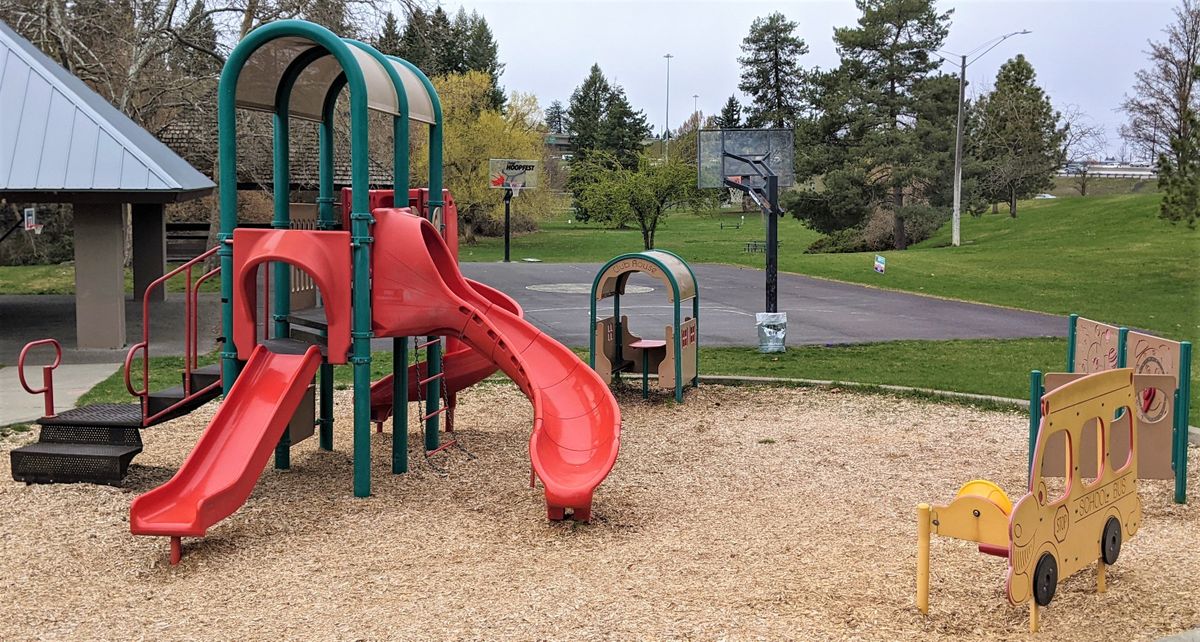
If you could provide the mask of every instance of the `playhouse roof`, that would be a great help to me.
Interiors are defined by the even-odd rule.
[[[199,197],[211,192],[215,184],[140,126],[0,20],[0,134],[0,191],[8,198],[29,201],[70,202],[86,194],[87,199],[126,202],[174,202]]]

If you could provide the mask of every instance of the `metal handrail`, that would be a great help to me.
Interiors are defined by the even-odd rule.
[[[151,282],[144,291],[142,306],[143,317],[142,326],[142,341],[132,346],[127,354],[124,366],[126,387],[130,394],[140,398],[144,425],[148,425],[154,420],[173,410],[188,401],[194,396],[191,387],[191,373],[198,360],[198,302],[199,284],[221,270],[217,267],[201,276],[195,283],[192,278],[193,268],[215,254],[219,247],[214,246]],[[155,288],[164,287],[166,281],[182,273],[185,277],[185,314],[184,399],[152,416],[148,416],[150,320],[150,300]],[[142,386],[140,391],[134,391],[131,379],[132,361],[139,350],[142,355]],[[199,394],[210,389],[211,385],[195,394]]]
[[[26,392],[32,395],[44,394],[44,402],[45,416],[50,417],[54,416],[53,381],[52,371],[60,365],[62,356],[62,349],[58,341],[52,338],[46,338],[27,343],[20,352],[18,359],[18,376],[20,384]],[[43,366],[43,387],[36,390],[31,388],[26,381],[24,373],[24,363],[28,352],[34,347],[40,345],[53,345],[55,352],[55,359],[52,364]]]

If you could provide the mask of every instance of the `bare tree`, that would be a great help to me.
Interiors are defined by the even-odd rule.
[[[1182,0],[1174,12],[1174,21],[1163,30],[1164,40],[1157,42],[1151,41],[1146,53],[1149,57],[1150,66],[1137,72],[1132,96],[1127,95],[1120,108],[1130,119],[1121,129],[1121,136],[1153,161],[1161,154],[1173,154],[1170,140],[1187,138],[1190,133],[1188,110],[1200,110],[1197,67],[1200,63],[1200,0]],[[1175,158],[1177,166],[1181,159]]]
[[[1076,105],[1067,105],[1061,112],[1061,121],[1064,133],[1061,145],[1061,156],[1067,163],[1068,170],[1074,177],[1074,187],[1082,196],[1086,196],[1090,178],[1089,169],[1091,160],[1106,149],[1106,138],[1104,128],[1093,120]]]

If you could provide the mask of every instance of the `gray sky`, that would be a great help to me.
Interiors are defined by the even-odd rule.
[[[670,121],[675,128],[691,111],[695,93],[702,113],[714,113],[738,89],[740,43],[754,17],[778,10],[799,24],[798,32],[811,49],[802,60],[804,67],[832,67],[838,63],[832,40],[833,27],[853,25],[859,15],[852,0],[827,1],[803,0],[698,2],[678,0],[625,1],[569,0],[508,1],[504,0],[449,0],[441,3],[452,14],[460,5],[485,15],[499,43],[501,59],[507,66],[501,80],[506,89],[536,94],[543,108],[556,98],[565,103],[592,63],[597,61],[607,76],[624,86],[634,107],[645,111],[657,131],[661,130],[665,113],[666,69],[665,53],[673,53],[670,72]],[[962,54],[999,35],[1028,28],[1033,34],[1014,37],[968,67],[969,95],[990,86],[1001,63],[1018,53],[1024,53],[1038,72],[1038,81],[1058,107],[1073,103],[1106,128],[1112,154],[1121,146],[1116,131],[1123,118],[1114,111],[1133,82],[1133,73],[1145,64],[1146,39],[1157,38],[1171,18],[1173,0],[1062,0],[1053,2],[1026,0],[941,0],[939,9],[955,9],[945,50]],[[957,65],[943,68],[957,74]]]

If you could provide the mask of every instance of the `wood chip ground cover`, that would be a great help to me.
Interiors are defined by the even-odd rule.
[[[312,438],[294,447],[291,471],[266,470],[246,505],[202,540],[187,539],[182,564],[168,567],[166,538],[139,538],[128,534],[128,505],[135,496],[167,480],[193,446],[216,406],[144,432],[145,446],[123,487],[0,483],[0,635],[5,639],[236,639],[372,640],[511,639],[705,639],[992,640],[1027,639],[1027,609],[1009,608],[1003,594],[1004,560],[981,555],[970,544],[934,538],[930,617],[913,609],[916,503],[947,500],[969,478],[989,478],[1016,495],[1024,480],[1026,423],[1024,415],[877,395],[824,390],[706,386],[689,394],[685,404],[643,403],[633,394],[621,396],[625,424],[618,464],[596,494],[593,524],[547,523],[541,492],[528,489],[529,404],[512,385],[483,384],[460,395],[459,431],[474,460],[455,450],[438,457],[448,474],[436,475],[414,451],[412,474],[389,475],[391,434],[373,434],[373,498],[356,500],[351,493],[350,392],[338,392],[335,453],[319,452]],[[1109,592],[1097,595],[1088,570],[1064,582],[1043,617],[1042,640],[1150,639],[1200,625],[1200,517],[1194,505],[1174,506],[1166,482],[1142,482],[1145,525],[1109,571]],[[6,451],[36,437],[30,432],[0,441],[0,477],[10,479]],[[1194,448],[1189,469],[1200,470]]]

